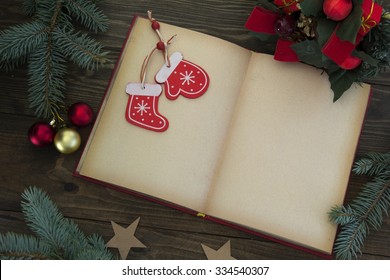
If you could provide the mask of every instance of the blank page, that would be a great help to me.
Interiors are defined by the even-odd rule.
[[[333,104],[333,95],[326,74],[312,67],[297,63],[289,63],[275,62],[271,56],[254,54],[244,83],[225,151],[206,212],[211,215],[251,227],[276,237],[314,248],[327,253],[331,253],[337,227],[328,221],[327,213],[333,205],[343,203],[355,151],[360,133],[369,95],[369,85],[355,85]]]
[[[185,59],[197,64],[207,72],[210,78],[210,85],[207,92],[197,99],[190,99],[180,96],[175,100],[168,100],[163,93],[159,98],[158,107],[160,114],[167,118],[170,124],[168,130],[162,133],[146,130],[128,123],[125,118],[126,107],[129,96],[125,92],[126,84],[130,82],[140,82],[140,70],[144,59],[158,41],[157,34],[153,31],[149,19],[137,18],[127,42],[118,69],[109,88],[96,124],[81,160],[77,171],[82,175],[120,186],[169,201],[199,211],[203,211],[205,201],[229,125],[236,100],[251,56],[251,52],[234,44],[200,33],[162,23],[160,30],[167,41],[171,36],[177,35],[168,49],[170,54],[178,51],[182,53]],[[147,69],[147,83],[154,83],[154,76],[164,64],[163,54],[157,50],[152,57]]]

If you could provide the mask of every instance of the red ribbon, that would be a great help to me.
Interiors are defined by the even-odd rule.
[[[272,34],[276,34],[274,27],[276,21],[279,17],[279,14],[272,12],[261,7],[255,7],[252,12],[245,25],[246,28],[252,31],[261,33]],[[294,42],[283,39],[279,39],[277,43],[275,51],[274,58],[276,60],[287,62],[295,62],[299,61],[298,57],[295,53],[290,47]]]

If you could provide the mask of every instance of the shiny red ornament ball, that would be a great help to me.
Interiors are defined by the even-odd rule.
[[[30,142],[34,145],[38,147],[44,147],[49,145],[53,142],[55,134],[54,128],[49,124],[44,122],[37,122],[29,128],[28,133],[28,138]]]
[[[89,124],[93,121],[94,116],[92,108],[87,104],[82,102],[77,102],[79,103],[75,103],[69,107],[68,112],[68,118],[71,123],[76,126],[85,126]]]
[[[323,10],[327,17],[332,20],[336,21],[340,21],[344,19],[349,15],[352,10],[353,6],[352,0],[324,0],[323,5]]]

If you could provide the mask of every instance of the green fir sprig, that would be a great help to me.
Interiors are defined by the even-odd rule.
[[[0,234],[0,259],[65,259],[104,260],[117,259],[106,247],[102,238],[98,235],[86,236],[72,220],[65,218],[51,199],[47,195],[44,191],[36,187],[30,187],[21,194],[23,199],[21,205],[27,224],[37,236],[32,236],[10,232],[4,234]]]
[[[36,116],[40,118],[51,119],[59,114],[59,110],[64,104],[64,99],[66,67],[66,61],[70,60],[81,68],[93,71],[108,62],[107,56],[109,52],[103,51],[103,45],[86,34],[76,30],[71,19],[75,19],[88,29],[94,32],[105,32],[108,28],[108,19],[98,8],[93,0],[25,0],[23,6],[24,12],[33,18],[30,22],[13,26],[0,32],[0,70],[11,71],[15,68],[27,62],[28,66],[29,86],[29,99],[30,107],[34,109]]]
[[[378,230],[381,226],[383,221],[384,215],[388,216],[388,211],[390,207],[390,152],[386,153],[369,153],[366,157],[359,160],[355,163],[353,170],[356,174],[366,174],[374,177],[372,181],[365,184],[362,190],[350,204],[332,207],[329,213],[329,217],[332,222],[340,226],[340,231],[338,234],[334,247],[334,252],[337,259],[351,259],[356,258],[361,254],[365,239],[371,230]]]

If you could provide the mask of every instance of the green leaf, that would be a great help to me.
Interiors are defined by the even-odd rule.
[[[322,13],[323,5],[323,1],[315,1],[311,0],[309,1],[304,1],[300,3],[301,9],[303,13],[304,14],[308,16],[316,16],[321,13]]]
[[[372,66],[377,67],[378,67],[379,60],[376,59],[371,56],[365,52],[361,51],[354,50],[352,54],[357,57],[361,59],[365,62]]]
[[[360,5],[359,6],[355,6],[349,16],[339,24],[339,27],[337,31],[336,30],[336,35],[343,41],[348,41],[353,44],[356,42],[356,38],[359,30],[361,26],[361,20],[363,11]]]
[[[276,12],[280,12],[280,11],[274,4],[269,2],[270,1],[264,0],[258,0],[257,2],[257,6],[258,5],[270,11]]]
[[[292,45],[291,47],[297,55],[300,61],[319,68],[323,67],[324,65],[323,55],[317,41],[313,40],[306,40]]]
[[[329,20],[325,18],[319,18],[317,21],[317,26],[316,31],[318,35],[317,38],[318,42],[321,47],[322,48],[329,39],[332,34],[334,31],[337,25],[337,24],[335,21]]]
[[[353,0],[353,5],[355,6],[362,5],[362,4],[364,0]]]
[[[250,35],[259,39],[264,42],[272,42],[276,44],[276,43],[279,38],[279,36],[275,34],[271,34],[261,33],[250,31],[252,32],[249,32]]]
[[[343,95],[345,91],[347,91],[356,80],[358,74],[354,71],[348,71],[343,69],[339,69],[329,74],[329,80],[331,84],[331,89],[332,89],[334,93],[334,97],[333,102],[335,102]]]

